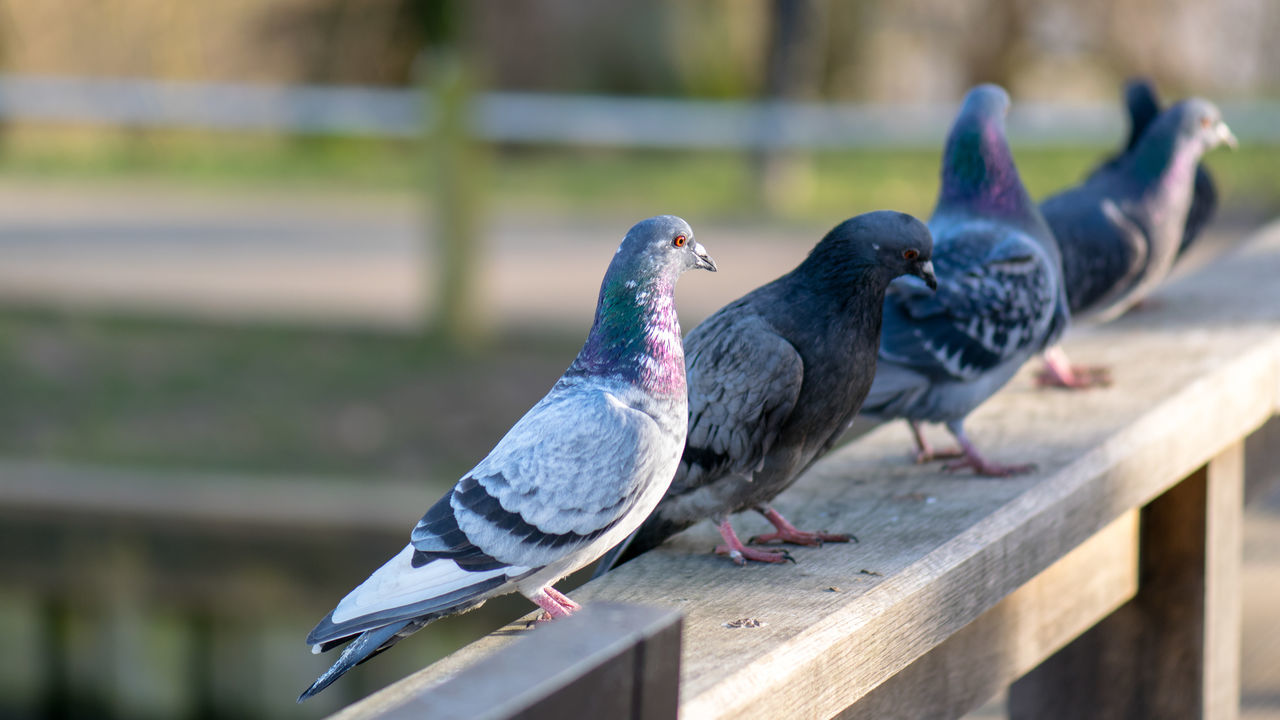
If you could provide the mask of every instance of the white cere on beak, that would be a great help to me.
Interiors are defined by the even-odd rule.
[[[1224,121],[1219,120],[1216,126],[1216,133],[1220,140],[1233,150],[1238,148],[1238,142],[1236,138]]]

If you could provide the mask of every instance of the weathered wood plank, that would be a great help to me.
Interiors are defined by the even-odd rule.
[[[1207,478],[1205,560],[1205,590],[1203,680],[1204,684],[1203,717],[1225,720],[1236,720],[1240,706],[1243,558],[1244,493],[1244,445],[1240,442],[1228,448],[1209,463],[1206,469]]]
[[[381,693],[370,708],[389,720],[406,720],[429,717],[439,720],[499,720],[510,718],[561,720],[575,717],[620,720],[658,720],[677,716],[681,621],[678,613],[657,608],[599,603],[584,609],[571,618],[539,628],[522,642],[514,643],[452,677],[450,682],[421,692]]]
[[[854,706],[838,716],[843,720],[942,719],[959,717],[972,710],[1134,596],[1138,586],[1138,513],[1129,511],[918,660],[873,690]]]
[[[908,463],[909,436],[901,426],[881,427],[818,464],[779,501],[780,509],[800,525],[855,532],[862,544],[794,550],[797,566],[738,568],[707,553],[716,540],[711,528],[695,527],[650,554],[572,593],[577,600],[635,602],[677,608],[686,613],[681,715],[685,718],[826,717],[843,711],[957,633],[1117,518],[1146,504],[1256,428],[1274,413],[1280,393],[1280,286],[1271,280],[1280,270],[1280,225],[1244,252],[1170,285],[1151,307],[1090,334],[1073,338],[1068,348],[1079,362],[1112,364],[1116,385],[1084,394],[1034,391],[1025,373],[971,418],[970,431],[996,459],[1036,461],[1041,470],[1026,477],[996,480],[953,476]],[[511,640],[499,632],[388,689],[403,693],[431,686]],[[344,717],[371,717],[373,705],[355,705]],[[761,620],[759,628],[726,627],[742,617]],[[756,518],[735,520],[746,535],[761,525]]]
[[[1243,466],[1240,442],[1142,509],[1141,584],[1137,598],[1011,687],[1009,707],[1011,718],[1171,718],[1234,718],[1238,715],[1239,685],[1240,580]]]

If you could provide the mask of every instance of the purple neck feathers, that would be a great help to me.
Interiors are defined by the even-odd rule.
[[[684,356],[680,328],[673,298],[674,279],[660,277],[647,280],[619,280],[607,278],[602,287],[593,325],[583,348],[566,374],[572,376],[614,377],[638,386],[652,393],[677,394],[685,392]]]
[[[948,141],[944,158],[938,208],[942,209],[948,206],[960,206],[979,213],[1015,217],[1025,214],[1030,201],[1019,177],[1001,128],[996,122],[976,120],[957,125]]]

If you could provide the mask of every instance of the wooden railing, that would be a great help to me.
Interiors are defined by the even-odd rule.
[[[340,712],[338,718],[437,717],[574,717],[675,717],[672,610],[683,616],[683,649],[678,661],[680,718],[958,718],[1007,685],[1013,718],[1144,717],[1235,718],[1239,692],[1240,580],[1244,442],[1280,408],[1280,225],[1272,225],[1227,258],[1168,285],[1147,306],[1110,325],[1073,336],[1066,347],[1076,361],[1112,365],[1115,387],[1082,393],[1034,390],[1026,373],[978,412],[969,424],[973,435],[996,459],[1038,462],[1038,472],[1015,479],[976,479],[909,463],[909,435],[902,426],[883,426],[824,459],[778,502],[800,525],[855,533],[860,543],[794,550],[797,565],[738,568],[708,553],[715,532],[701,526],[572,594],[591,611],[527,634],[521,621]],[[629,603],[664,609],[621,609],[604,603]],[[1255,442],[1260,458],[1275,450]]]

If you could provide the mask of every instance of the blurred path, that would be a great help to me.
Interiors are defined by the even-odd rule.
[[[41,304],[70,305],[222,318],[412,327],[429,311],[435,279],[420,206],[412,195],[351,198],[334,195],[215,193],[196,194],[155,186],[122,188],[0,185],[0,299]],[[583,328],[589,321],[603,271],[626,228],[640,218],[576,218],[507,212],[489,218],[482,303],[493,322],[510,325],[541,321]],[[733,226],[689,218],[724,272],[681,285],[680,302],[687,325],[798,262],[826,228],[799,225]]]

